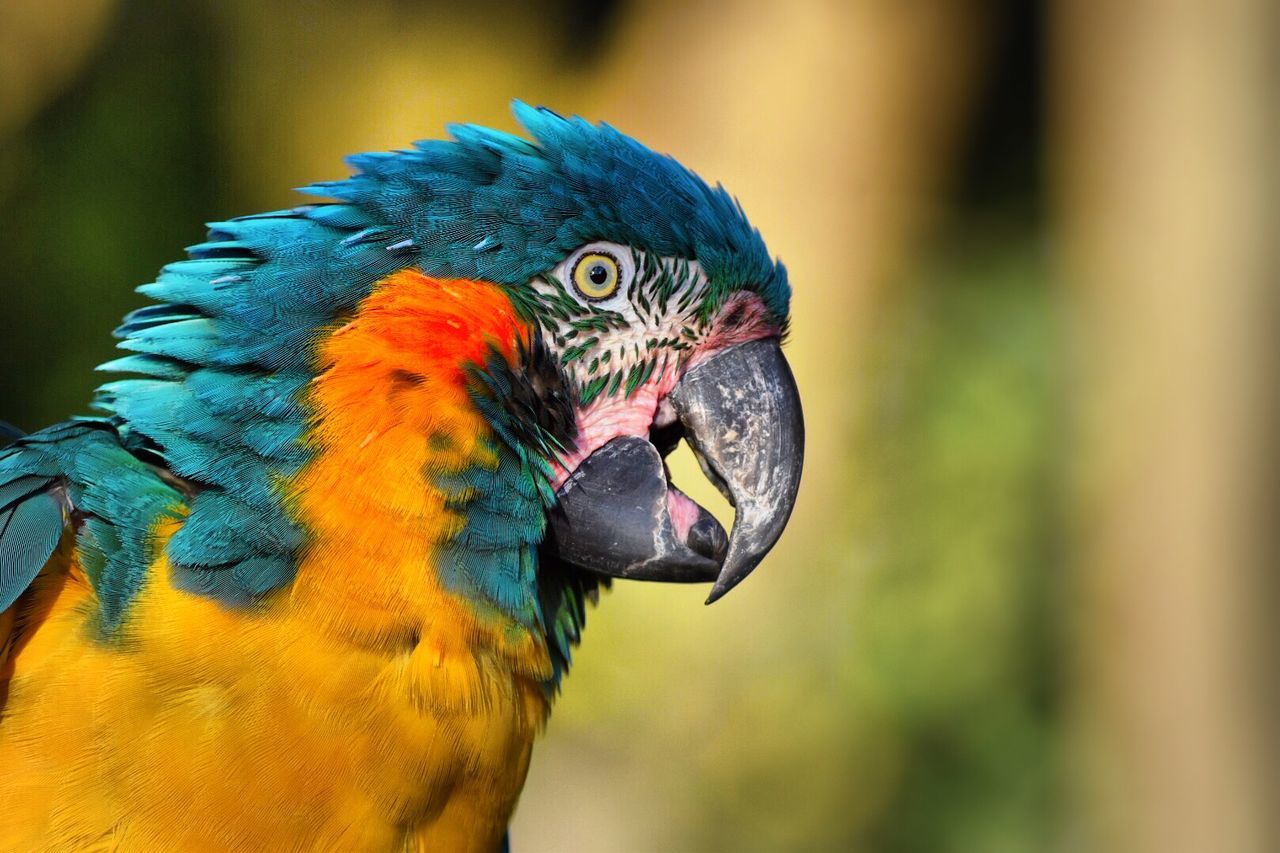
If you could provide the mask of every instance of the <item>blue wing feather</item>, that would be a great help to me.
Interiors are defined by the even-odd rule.
[[[18,491],[23,492],[0,509],[0,611],[8,609],[33,581],[52,555],[62,535],[67,520],[63,502],[55,492],[58,483],[47,479],[24,477],[25,482]],[[39,481],[34,491],[30,489],[32,480]]]

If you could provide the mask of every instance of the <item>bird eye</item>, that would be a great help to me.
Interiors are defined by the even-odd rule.
[[[590,300],[598,300],[607,298],[613,295],[619,286],[619,269],[617,261],[612,257],[603,253],[594,252],[583,255],[575,264],[572,275],[575,286],[583,296]]]

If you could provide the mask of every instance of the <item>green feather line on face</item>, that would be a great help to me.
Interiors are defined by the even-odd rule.
[[[657,154],[612,128],[516,103],[513,110],[533,139],[470,125],[453,126],[452,140],[419,142],[409,150],[352,157],[357,175],[303,190],[338,201],[212,223],[207,241],[188,249],[189,259],[170,265],[139,291],[159,303],[132,313],[117,332],[128,355],[101,368],[135,376],[102,386],[94,406],[105,416],[91,426],[57,427],[28,439],[53,447],[5,455],[2,475],[21,480],[28,466],[77,495],[75,508],[87,521],[80,539],[104,602],[104,628],[120,623],[145,577],[135,569],[152,526],[186,503],[187,519],[167,547],[176,584],[237,607],[289,584],[306,534],[287,510],[281,487],[307,463],[305,390],[316,372],[312,351],[318,339],[350,316],[378,280],[411,265],[432,276],[490,280],[503,286],[527,320],[560,336],[559,357],[577,371],[578,405],[604,394],[630,393],[690,342],[729,295],[743,288],[758,293],[775,322],[785,324],[790,294],[785,269],[773,260],[735,201],[721,187],[710,187],[671,158]],[[615,312],[588,309],[564,290],[552,295],[534,290],[575,248],[601,239],[629,247],[637,254],[640,317],[680,314],[681,325],[622,343],[623,317]],[[484,589],[486,567],[460,554],[458,583],[496,602],[513,620],[526,621],[529,578],[538,577],[539,618],[550,639],[576,636],[581,599],[591,591],[549,569],[539,572],[535,547],[545,520],[539,515],[532,534],[513,546],[512,582],[526,589]],[[529,434],[509,429],[515,464],[503,469],[519,479],[538,472],[548,448],[528,445]],[[130,484],[118,494],[88,482],[113,451]],[[501,478],[485,486],[496,492],[512,486]]]
[[[696,264],[684,259],[660,258],[631,248],[628,268],[635,270],[634,280],[625,282],[624,299],[635,317],[629,318],[617,310],[575,300],[568,295],[569,286],[553,272],[537,276],[520,294],[525,312],[536,318],[560,355],[560,364],[577,379],[580,405],[586,407],[602,395],[629,395],[691,348],[709,326],[702,308],[712,287]]]

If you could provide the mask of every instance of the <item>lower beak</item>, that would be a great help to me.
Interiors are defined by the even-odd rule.
[[[675,582],[715,582],[707,602],[714,602],[747,577],[778,541],[794,507],[803,463],[804,431],[798,388],[776,339],[762,339],[724,349],[689,370],[669,396],[684,433],[704,472],[735,508],[735,520],[729,536],[709,512],[680,495],[668,480],[661,453],[647,440],[633,436],[616,437],[586,459],[558,491],[558,510],[551,518],[551,539],[561,558],[585,570],[614,577]]]

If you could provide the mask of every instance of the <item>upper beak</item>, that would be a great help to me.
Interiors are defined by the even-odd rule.
[[[684,432],[705,474],[725,495],[737,512],[729,537],[706,509],[695,507],[697,517],[678,525],[672,517],[672,492],[659,451],[649,442],[632,435],[615,439],[588,457],[558,491],[559,511],[552,516],[551,536],[562,557],[583,569],[616,577],[687,582],[715,581],[707,603],[716,601],[750,574],[780,538],[794,506],[803,464],[804,442],[803,416],[795,380],[776,339],[764,339],[728,347],[690,369],[669,396]]]

